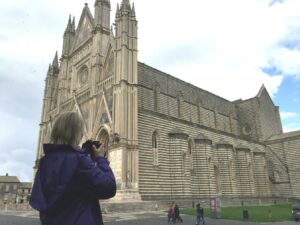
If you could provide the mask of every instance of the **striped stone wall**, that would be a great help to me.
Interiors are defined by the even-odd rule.
[[[236,148],[236,161],[237,181],[237,187],[239,194],[240,192],[242,196],[253,196],[255,192],[254,181],[252,163],[251,157],[251,153],[250,149],[245,148],[241,147],[237,147],[239,148]]]
[[[193,166],[191,171],[192,181],[192,185],[193,199],[198,197],[203,198],[208,197],[216,193],[216,180],[214,174],[214,170],[212,146],[212,142],[205,137],[201,137],[197,136],[194,140],[194,144],[192,147],[192,152],[191,156],[192,160],[192,164]]]
[[[264,154],[260,154],[260,157],[256,157],[254,153],[254,149],[264,152],[266,148],[262,144],[247,141],[229,133],[221,132],[215,129],[210,129],[196,124],[188,123],[182,120],[150,111],[140,109],[138,118],[139,168],[139,188],[142,199],[162,199],[185,198],[183,199],[201,198],[218,195],[231,197],[255,195],[269,195],[268,177],[263,175],[265,162]],[[152,147],[152,138],[153,132],[159,132],[158,145],[158,165],[154,165],[154,153]],[[241,145],[248,149],[246,154],[241,151],[236,149]],[[179,134],[169,135],[175,132],[174,128],[181,131],[182,135]],[[241,188],[243,182],[247,183]]]
[[[300,166],[299,162],[300,156],[300,131],[292,133],[289,135],[280,135],[274,139],[266,142],[268,147],[267,146],[267,150],[268,158],[272,159],[269,167],[270,175],[273,179],[272,186],[272,190],[276,196],[284,196],[291,197],[300,198]]]
[[[223,140],[222,142],[217,144],[215,153],[217,157],[217,162],[218,168],[220,172],[221,182],[221,190],[222,196],[236,196],[237,194],[236,176],[235,163],[233,147],[231,144],[225,144]]]
[[[238,134],[240,129],[235,104],[227,100],[201,89],[155,69],[139,62],[138,69],[138,97],[139,107],[146,110],[155,111],[167,115],[188,121],[224,131]],[[155,110],[155,105],[159,106]],[[180,110],[181,115],[177,115]]]
[[[289,169],[289,175],[290,177],[293,194],[294,197],[299,198],[300,198],[300,165],[299,161],[300,157],[300,136],[297,140],[293,140],[284,142],[284,147],[286,154],[287,161]]]
[[[268,176],[267,168],[266,165],[266,161],[265,152],[259,152],[255,151],[253,155],[253,162],[254,180],[256,192],[257,197],[258,196],[266,196],[271,194],[270,191]]]
[[[273,103],[264,86],[254,98],[246,100],[229,101],[141,63],[138,64],[138,102],[139,106],[138,127],[139,157],[142,162],[139,166],[141,176],[139,185],[141,194],[144,198],[153,199],[180,197],[205,197],[215,195],[220,195],[226,197],[241,197],[292,196],[293,185],[297,191],[298,180],[296,176],[298,168],[294,172],[288,170],[287,152],[283,150],[283,145],[273,145],[274,151],[267,150],[264,141],[273,135],[281,134],[282,130],[278,108]],[[154,151],[151,147],[151,135],[156,130],[160,131],[159,148]],[[178,128],[187,135],[187,139],[171,139],[169,134],[174,128]],[[294,165],[293,149],[298,148],[299,143],[288,145],[290,152],[290,164]],[[159,165],[152,165],[157,150]],[[272,180],[274,176],[281,177],[279,182]],[[294,182],[291,186],[289,176],[295,177]],[[277,168],[274,172],[270,162]],[[147,175],[150,170],[156,175]],[[174,163],[174,172],[171,171]]]

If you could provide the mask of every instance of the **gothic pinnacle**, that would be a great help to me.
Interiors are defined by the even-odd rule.
[[[52,65],[51,64],[50,62],[48,70],[47,75],[48,76],[52,75],[53,69]]]
[[[122,0],[121,6],[121,10],[128,9],[130,9],[130,4],[129,0]]]
[[[131,13],[134,18],[136,16],[135,11],[135,6],[133,2],[132,5],[132,12]]]
[[[117,3],[116,14],[116,18],[119,14],[120,8],[119,6],[119,3]]]
[[[69,15],[69,17],[67,27],[65,31],[66,32],[70,32],[72,28],[71,19],[71,15]]]
[[[72,32],[75,32],[75,17],[73,17],[72,24]]]
[[[58,54],[56,50],[55,56],[53,60],[52,67],[53,67],[53,71],[54,73],[58,73],[59,69],[58,58]]]

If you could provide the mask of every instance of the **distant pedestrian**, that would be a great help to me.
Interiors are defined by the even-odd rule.
[[[173,203],[172,203],[169,208],[168,211],[168,223],[173,222],[173,218],[174,212]]]
[[[174,222],[178,221],[179,222],[183,222],[182,218],[180,217],[180,213],[179,208],[177,204],[175,204],[174,209]]]
[[[205,224],[204,215],[204,210],[200,205],[200,203],[199,203],[195,206],[197,206],[196,209],[197,216],[196,221],[197,219],[196,225],[200,225],[200,223],[201,221],[203,225]]]

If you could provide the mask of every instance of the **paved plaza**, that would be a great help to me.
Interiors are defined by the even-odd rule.
[[[123,213],[112,213],[104,215],[104,223],[108,225],[168,225],[166,213],[165,212],[158,212],[145,212]],[[5,213],[0,211],[0,225],[40,225],[37,213],[33,212],[9,212]],[[219,219],[213,219],[207,218],[205,225],[256,225],[260,224],[269,225],[300,225],[299,223],[293,221],[289,221],[272,223],[258,223],[239,221],[235,221]],[[183,223],[177,223],[183,225],[195,225],[195,217],[191,216],[182,215]]]

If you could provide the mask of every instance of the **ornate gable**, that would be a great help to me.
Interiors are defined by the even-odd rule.
[[[78,26],[76,31],[74,44],[73,47],[73,51],[80,47],[81,46],[88,40],[92,37],[92,33],[94,26],[94,20],[92,15],[89,9],[86,4],[83,10]]]
[[[109,45],[107,50],[106,57],[104,63],[104,67],[102,71],[101,79],[103,79],[103,80],[113,75],[114,75],[114,55],[111,45]]]

